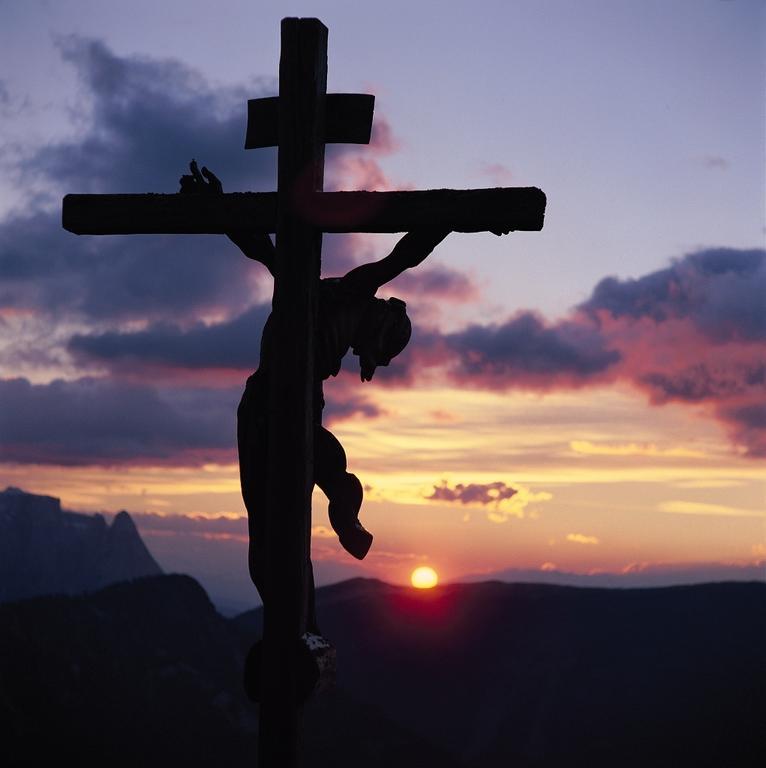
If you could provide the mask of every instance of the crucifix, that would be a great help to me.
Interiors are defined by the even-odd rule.
[[[438,228],[463,232],[542,230],[546,198],[538,188],[509,188],[384,192],[362,191],[323,192],[324,150],[326,143],[369,143],[375,97],[363,94],[327,94],[327,29],[319,20],[287,18],[282,21],[278,97],[250,100],[245,149],[278,146],[278,187],[275,193],[222,193],[216,196],[163,194],[66,195],[63,202],[63,228],[77,234],[167,234],[251,232],[276,233],[272,330],[276,349],[268,380],[268,470],[265,494],[266,547],[265,580],[273,597],[264,608],[263,674],[261,697],[259,753],[263,767],[298,765],[299,713],[293,648],[306,630],[311,518],[311,494],[314,482],[313,444],[315,361],[314,350],[322,232],[405,232]]]

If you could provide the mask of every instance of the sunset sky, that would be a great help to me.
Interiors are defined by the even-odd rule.
[[[405,584],[415,565],[431,565],[443,581],[513,569],[540,572],[702,572],[766,574],[766,253],[764,249],[766,4],[758,0],[446,2],[234,2],[71,0],[0,0],[0,484],[60,497],[65,508],[87,512],[129,510],[163,568],[191,572],[217,596],[246,601],[245,533],[236,462],[235,410],[246,377],[257,365],[259,336],[271,298],[271,277],[221,236],[76,237],[60,229],[61,199],[66,192],[174,192],[192,157],[216,171],[228,191],[275,189],[276,151],[243,149],[247,98],[276,94],[281,17],[318,16],[329,28],[328,91],[376,94],[373,142],[367,147],[337,145],[328,151],[326,189],[538,186],[548,195],[545,227],[540,233],[452,234],[419,269],[401,276],[378,294],[406,299],[415,328],[408,350],[371,384],[361,384],[353,364],[327,385],[325,421],[345,446],[351,468],[368,488],[361,517],[376,539],[362,564],[343,553],[328,527],[325,497],[315,494],[313,551],[320,583],[360,574]],[[323,274],[331,276],[390,252],[395,235],[324,236]]]

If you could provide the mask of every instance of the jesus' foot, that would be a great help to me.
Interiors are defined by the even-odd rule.
[[[338,531],[339,539],[342,547],[354,557],[361,560],[366,556],[372,544],[373,539],[373,535],[362,526],[357,518],[353,523],[344,530]]]

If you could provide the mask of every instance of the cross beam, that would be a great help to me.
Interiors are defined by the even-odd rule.
[[[389,192],[357,191],[322,192],[305,195],[304,199],[296,201],[296,216],[323,232],[341,233],[358,232],[381,233],[405,232],[431,226],[462,232],[500,231],[539,231],[543,228],[546,197],[537,187],[456,190],[398,191]],[[226,193],[215,197],[173,194],[70,194],[63,199],[63,227],[74,234],[106,235],[129,234],[219,234],[241,230],[277,231],[277,192],[261,193]]]
[[[324,136],[324,143],[349,143],[366,144],[370,142],[374,104],[374,96],[367,94],[327,94]],[[259,148],[277,146],[279,142],[279,97],[267,97],[248,100],[248,122],[245,143],[245,149]]]

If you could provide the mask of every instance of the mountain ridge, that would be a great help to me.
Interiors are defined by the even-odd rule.
[[[59,498],[28,493],[10,486],[0,495],[0,602],[23,599],[45,594],[75,594],[98,589],[112,583],[144,576],[161,574],[162,570],[146,547],[130,515],[124,511],[117,513],[110,526],[101,514],[89,515],[63,510]]]

